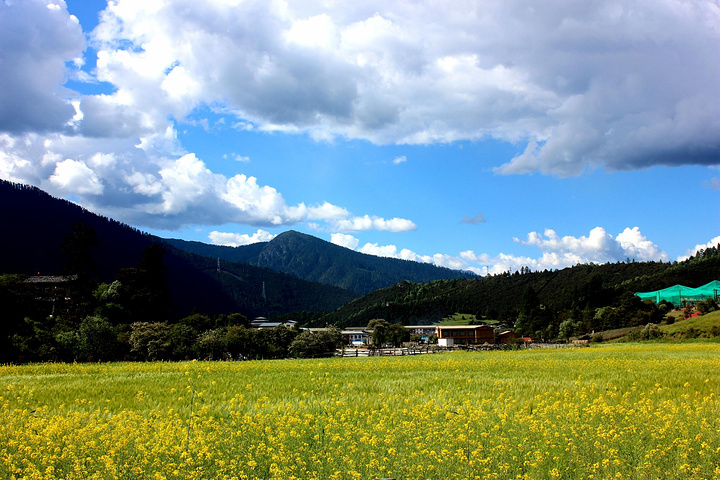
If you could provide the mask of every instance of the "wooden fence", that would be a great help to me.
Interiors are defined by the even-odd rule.
[[[535,349],[539,348],[552,349],[575,348],[589,346],[585,343],[559,343],[555,344],[545,343],[535,343],[527,345],[495,344],[486,344],[477,345],[469,344],[446,347],[442,347],[437,345],[415,346],[396,348],[360,348],[350,347],[336,350],[335,356],[344,357],[396,356],[430,354],[461,350],[480,351],[513,350],[530,348]]]

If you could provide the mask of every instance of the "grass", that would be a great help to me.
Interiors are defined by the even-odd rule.
[[[494,325],[500,322],[497,320],[482,318],[478,319],[476,315],[460,313],[456,313],[451,316],[443,318],[443,320],[437,324],[440,325],[446,326],[465,325],[469,325],[470,322],[483,323],[490,325]]]
[[[716,311],[697,317],[683,320],[677,318],[675,323],[668,325],[662,325],[660,328],[664,333],[670,336],[678,334],[683,334],[690,330],[691,328],[701,332],[710,333],[715,328],[720,329],[720,311]]]
[[[591,348],[549,351],[465,352],[405,357],[229,362],[50,364],[0,367],[0,478],[80,478],[369,479],[383,477],[402,479],[493,478],[720,478],[720,401],[720,344],[601,345]]]

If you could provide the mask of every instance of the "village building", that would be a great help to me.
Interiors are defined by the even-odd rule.
[[[404,327],[411,331],[411,335],[415,335],[419,336],[422,342],[428,342],[432,336],[437,336],[437,327],[434,325],[409,325],[409,326]]]
[[[71,292],[72,288],[79,276],[75,275],[58,276],[44,276],[38,275],[29,277],[23,281],[32,297],[39,304],[45,305],[44,309],[50,317],[63,312],[57,310],[66,310],[68,305],[72,303]]]
[[[250,327],[256,329],[271,329],[280,326],[284,326],[288,328],[293,328],[298,323],[293,320],[289,320],[282,322],[273,322],[269,321],[264,317],[257,317],[250,322]]]
[[[510,330],[506,330],[498,333],[496,337],[497,343],[502,344],[512,344],[522,342],[522,335],[519,334]]]
[[[372,331],[367,329],[363,327],[348,327],[342,331],[342,336],[345,341],[348,345],[354,345],[359,346],[366,345],[371,343],[370,339]]]
[[[475,345],[487,343],[491,344],[495,342],[494,328],[487,325],[462,325],[460,326],[437,326],[438,344],[442,346],[464,345],[469,344]]]

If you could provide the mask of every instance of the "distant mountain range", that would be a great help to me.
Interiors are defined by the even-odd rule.
[[[0,181],[0,223],[3,232],[0,236],[0,274],[53,275],[63,273],[66,259],[61,247],[75,225],[80,223],[88,226],[94,231],[98,241],[91,249],[95,275],[101,281],[112,282],[118,270],[137,266],[146,248],[154,243],[161,244],[166,253],[163,259],[168,273],[168,282],[174,310],[180,315],[196,311],[206,313],[241,313],[249,317],[280,315],[295,311],[330,311],[357,297],[353,292],[333,286],[308,281],[280,272],[243,263],[224,261],[218,271],[216,257],[210,258],[179,250],[159,237],[149,235],[114,220],[96,215],[73,203],[55,198],[37,188]]]
[[[406,324],[427,324],[441,321],[443,317],[456,313],[465,313],[499,320],[512,324],[518,316],[527,289],[534,291],[542,307],[552,314],[556,323],[562,315],[580,317],[579,311],[616,305],[625,294],[646,291],[651,291],[679,284],[697,287],[720,278],[720,244],[681,262],[668,263],[658,262],[625,262],[578,265],[560,270],[495,275],[485,278],[462,280],[441,280],[420,284],[404,282],[371,293],[351,302],[319,319],[318,324],[332,323],[340,326],[365,325],[372,319],[379,318]]]
[[[179,315],[195,312],[210,313],[241,313],[251,318],[257,316],[275,317],[297,312],[329,312],[301,316],[309,324],[365,325],[375,317],[405,323],[433,323],[446,315],[458,312],[513,322],[521,308],[523,295],[532,288],[543,308],[576,316],[583,309],[588,311],[614,304],[626,292],[649,291],[677,284],[698,286],[720,278],[720,245],[679,263],[631,262],[579,265],[561,270],[497,275],[486,278],[420,263],[365,255],[298,232],[285,232],[268,242],[233,248],[152,236],[111,219],[96,215],[68,201],[56,199],[36,188],[0,181],[0,274],[53,275],[64,273],[68,258],[62,247],[75,226],[84,225],[95,233],[97,244],[90,248],[95,276],[102,281],[111,283],[119,270],[137,266],[149,245],[160,244],[166,252],[164,258],[174,310]]]
[[[360,253],[296,231],[288,231],[277,236],[270,241],[235,247],[220,246],[174,239],[165,239],[168,243],[179,249],[200,255],[232,262],[241,262],[293,275],[306,280],[335,286],[361,294],[365,294],[404,281],[421,283],[442,279],[477,278],[475,274],[436,266],[431,264],[376,256]]]
[[[61,248],[75,225],[84,224],[94,231],[98,241],[91,249],[95,275],[101,281],[112,282],[118,270],[137,266],[145,249],[155,243],[163,245],[172,303],[178,315],[196,311],[207,313],[242,313],[247,316],[276,316],[298,311],[331,311],[367,292],[403,281],[421,282],[449,278],[469,278],[475,275],[415,262],[365,255],[295,231],[283,233],[269,242],[233,248],[152,236],[114,220],[94,214],[71,202],[55,198],[37,188],[0,181],[0,224],[4,233],[0,237],[0,274],[52,275],[63,273],[67,260]]]

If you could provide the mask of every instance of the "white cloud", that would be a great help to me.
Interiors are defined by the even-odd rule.
[[[154,144],[160,144],[160,152],[171,148],[175,133],[171,131],[162,133],[159,141],[148,137],[148,149],[139,148],[129,139],[69,137],[58,134],[41,135],[29,134],[18,136],[0,133],[0,178],[37,185],[59,196],[71,196],[91,210],[134,225],[169,230],[179,229],[192,225],[218,225],[232,223],[262,227],[271,226],[290,226],[304,222],[321,230],[336,232],[342,231],[377,230],[399,232],[415,229],[413,221],[398,218],[388,219],[367,215],[356,218],[346,209],[328,202],[316,205],[288,204],[281,193],[271,186],[261,184],[256,177],[239,174],[229,178],[211,171],[205,163],[193,153],[187,153],[177,158],[156,155]]]
[[[394,245],[383,245],[368,242],[358,249],[359,241],[355,236],[338,233],[331,234],[331,242],[365,254],[383,257],[399,259],[432,264],[453,269],[466,269],[468,265],[462,259],[443,254],[427,255],[420,255],[408,249],[400,249]]]
[[[403,155],[404,156],[399,156],[394,159],[393,160],[393,164],[397,165],[403,163],[407,162],[407,157]]]
[[[238,162],[242,163],[246,163],[250,162],[250,157],[246,156],[243,156],[236,153],[231,153],[233,154],[225,154],[223,155],[223,159],[231,159]]]
[[[66,159],[56,164],[55,171],[50,177],[49,182],[66,194],[93,195],[99,195],[103,193],[103,184],[94,172],[88,166],[81,162],[69,159]]]
[[[640,233],[639,227],[633,227],[632,229],[628,227],[621,233],[617,235],[615,239],[621,246],[624,252],[628,257],[641,261],[653,261],[657,260],[668,261],[669,259],[668,255],[652,242]]]
[[[525,241],[515,240],[521,244],[535,246],[543,252],[543,257],[534,262],[538,268],[561,268],[578,263],[603,263],[623,260],[629,258],[641,261],[658,260],[669,261],[668,255],[652,242],[642,235],[638,227],[627,228],[614,238],[601,227],[596,227],[590,231],[590,235],[577,237],[569,236],[559,237],[554,230],[546,229],[544,235],[537,232],[530,232]]]
[[[321,14],[306,19],[302,19],[295,21],[290,29],[285,32],[285,39],[290,42],[309,47],[317,47],[332,48],[336,46],[339,40],[338,31],[331,18],[326,14]]]
[[[360,138],[379,143],[430,143],[493,137],[527,144],[526,151],[495,170],[503,174],[536,172],[573,176],[588,168],[631,169],[653,165],[718,164],[720,145],[720,99],[715,88],[720,82],[720,70],[715,67],[720,50],[720,12],[712,1],[623,3],[618,0],[582,4],[570,9],[554,0],[538,8],[531,0],[448,4],[431,0],[412,3],[376,0],[357,5],[314,1],[285,3],[250,0],[231,5],[220,2],[204,3],[201,16],[177,14],[197,5],[189,0],[161,4],[120,0],[109,5],[92,37],[98,53],[97,77],[117,87],[106,110],[92,110],[91,98],[81,101],[85,125],[99,120],[96,116],[124,119],[127,129],[159,128],[169,114],[179,119],[201,105],[222,105],[236,114],[238,124],[270,131],[307,132],[315,139]]]
[[[378,230],[394,232],[401,232],[414,230],[418,227],[411,220],[399,218],[394,218],[387,220],[380,217],[365,215],[365,216],[339,220],[335,224],[335,228],[339,231],[353,231]]]
[[[668,255],[652,242],[642,235],[638,227],[627,228],[614,238],[601,227],[596,227],[586,236],[575,237],[571,236],[560,237],[554,230],[548,229],[542,234],[535,232],[529,233],[526,241],[514,240],[518,243],[539,248],[542,254],[538,257],[520,256],[502,253],[495,255],[484,253],[479,254],[472,250],[461,251],[458,256],[445,254],[421,255],[407,249],[401,249],[394,245],[380,245],[376,243],[367,243],[357,250],[363,253],[386,257],[418,261],[458,270],[468,270],[480,275],[519,271],[521,267],[529,267],[532,271],[561,269],[578,264],[624,261],[628,258],[644,261],[669,261]],[[359,242],[354,237],[347,235],[353,240],[351,248],[356,249]],[[709,243],[720,242],[720,236]],[[707,248],[700,245],[696,248]]]
[[[351,235],[339,233],[331,233],[331,243],[353,250],[355,250],[359,244],[359,240],[355,237]]]
[[[267,242],[273,239],[277,235],[270,234],[269,232],[259,229],[251,235],[226,232],[212,231],[208,236],[212,244],[217,245],[231,246],[234,247],[252,244],[262,242]]]
[[[39,0],[25,0],[17,2],[0,2],[0,73],[0,131],[16,133],[27,132],[60,131],[65,129],[76,113],[69,99],[73,96],[73,92],[63,87],[69,66],[74,60],[81,56],[85,46],[85,40],[77,18],[68,14],[65,4],[54,4]]]
[[[376,243],[367,243],[357,251],[363,253],[378,256],[428,263],[434,263],[434,257],[428,256],[421,256],[408,249],[399,249],[394,245],[387,245],[381,246]],[[439,260],[443,256],[438,256]]]
[[[446,254],[422,255],[407,249],[402,249],[395,245],[383,245],[369,242],[358,248],[360,242],[355,236],[336,233],[332,235],[332,242],[366,254],[429,263],[442,267],[459,270],[470,271],[482,276],[518,271],[522,267],[528,267],[533,271],[561,269],[579,264],[625,261],[628,258],[640,261],[669,261],[668,255],[652,242],[642,235],[638,227],[626,228],[614,238],[601,227],[596,227],[590,231],[589,235],[577,237],[569,236],[560,237],[554,230],[546,229],[544,233],[530,232],[525,240],[514,239],[518,243],[539,248],[541,254],[537,257],[501,253],[494,255],[467,250],[461,252],[456,256]],[[698,249],[711,247],[720,243],[720,236],[713,239],[705,245],[698,245],[694,250],[688,251],[688,255],[694,254]]]
[[[322,205],[309,208],[307,218],[310,220],[338,220],[347,218],[350,214],[346,209],[329,203],[325,201]]]
[[[642,1],[631,6],[618,0],[582,3],[571,9],[552,0],[539,9],[534,2],[420,2],[270,2],[254,0],[239,2],[140,2],[132,0],[110,1],[89,41],[97,51],[97,64],[83,73],[84,33],[63,2],[28,0],[0,4],[0,177],[46,187],[54,193],[79,196],[87,207],[142,227],[177,228],[191,224],[291,225],[306,221],[332,232],[382,231],[399,232],[417,229],[410,219],[358,215],[329,202],[318,205],[288,204],[280,192],[249,175],[220,176],[179,143],[175,126],[207,108],[228,125],[243,131],[305,133],[316,139],[365,139],[378,144],[428,143],[499,138],[525,146],[524,152],[495,170],[504,174],[536,172],[570,176],[589,168],[632,169],[654,165],[720,164],[720,72],[716,60],[720,51],[720,9],[711,1],[667,2]],[[570,261],[661,256],[663,252],[632,228],[614,238],[601,229],[579,238],[532,233],[524,243],[544,251],[535,265],[562,265]],[[68,78],[107,82],[107,94],[81,95],[63,86]],[[377,248],[401,257],[430,258],[401,249]]]
[[[695,255],[701,250],[709,248],[717,247],[720,243],[720,236],[715,237],[705,244],[699,244],[692,248],[688,250],[685,255],[678,257],[677,261],[682,261],[686,260],[690,257]]]

